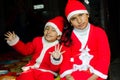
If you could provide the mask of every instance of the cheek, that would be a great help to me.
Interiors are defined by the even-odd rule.
[[[73,25],[71,26],[76,27],[77,26],[77,22],[75,22],[71,24]]]
[[[73,20],[71,23],[72,26],[75,26],[76,24],[75,20],[74,22]]]
[[[53,35],[56,36],[59,34],[55,31],[56,32],[52,32]]]
[[[84,22],[88,23],[88,18],[87,18],[83,20],[85,21]]]
[[[58,35],[54,33],[53,35],[55,39],[56,38],[57,38]]]
[[[43,35],[46,35],[46,31],[42,32],[45,34]]]
[[[86,22],[88,22],[88,16],[85,16],[81,19],[84,20]]]

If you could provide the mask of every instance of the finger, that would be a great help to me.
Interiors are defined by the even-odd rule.
[[[63,46],[61,45],[59,50],[60,52]]]
[[[61,55],[66,52],[67,51],[63,51],[62,50]]]
[[[4,35],[5,37],[9,37],[11,35],[5,34]]]
[[[9,34],[13,36],[13,32],[9,32]]]
[[[8,35],[6,34],[3,35],[6,37],[8,37]]]
[[[9,31],[5,34],[9,36],[11,35],[11,32]]]
[[[58,52],[60,52],[62,47],[61,48],[60,44],[58,44],[57,49]]]
[[[4,36],[8,35],[8,33],[7,31],[4,35],[6,35]]]
[[[9,30],[7,33],[8,35],[12,33],[10,32]]]
[[[12,34],[15,35],[15,32],[13,30]]]
[[[59,44],[57,44],[56,51],[59,51]]]
[[[56,50],[56,46],[58,45],[55,45],[55,52]]]
[[[16,36],[16,35],[14,31],[12,32],[14,39]]]
[[[11,32],[9,31],[5,34],[3,34],[7,37],[10,37],[11,36]]]
[[[53,55],[55,52],[49,52],[49,54]]]
[[[5,38],[5,40],[8,40],[8,38]]]

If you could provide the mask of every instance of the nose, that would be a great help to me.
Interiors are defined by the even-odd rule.
[[[78,16],[77,21],[79,23],[81,23],[81,20]]]

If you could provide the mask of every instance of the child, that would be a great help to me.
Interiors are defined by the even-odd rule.
[[[88,17],[89,19],[89,14],[86,8],[80,1],[76,0],[68,0],[68,2],[65,8],[65,15],[67,19],[70,24],[68,25],[70,25],[68,29],[72,28],[68,32],[69,36],[67,35],[69,39],[68,39],[71,44],[71,48],[72,52],[71,56],[71,60],[70,60],[73,66],[72,70],[72,74],[71,74],[75,80],[103,80],[107,79],[110,62],[110,49],[108,39],[106,34],[104,30],[101,28],[90,23],[89,22]],[[67,74],[68,70],[67,70],[60,76],[64,78],[64,75]],[[70,74],[70,71],[69,72]]]
[[[8,32],[5,34],[7,42],[10,46],[11,46],[16,50],[24,55],[31,55],[32,53],[32,58],[27,65],[22,68],[23,70],[23,71],[20,76],[17,77],[17,80],[54,80],[54,76],[57,76],[57,73],[55,72],[58,72],[61,65],[64,65],[66,69],[67,67],[67,65],[65,65],[65,62],[61,62],[64,60],[65,61],[69,60],[69,57],[67,53],[70,53],[70,50],[65,47],[64,48],[62,44],[59,44],[60,38],[61,40],[62,30],[64,26],[64,20],[62,16],[58,16],[48,21],[45,26],[44,31],[44,36],[42,37],[37,37],[33,39],[33,41],[27,43],[23,43],[19,38],[14,32]]]

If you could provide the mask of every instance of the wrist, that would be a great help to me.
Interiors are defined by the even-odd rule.
[[[61,57],[61,56],[58,58],[53,57],[54,60],[59,61]]]

